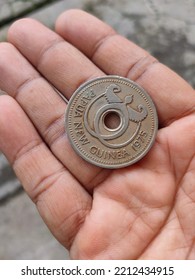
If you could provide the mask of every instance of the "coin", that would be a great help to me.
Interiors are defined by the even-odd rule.
[[[121,168],[133,164],[141,159],[148,153],[154,142],[158,127],[158,118],[154,103],[146,91],[133,81],[119,76],[105,76],[88,81],[79,87],[72,96],[68,104],[66,111],[65,124],[68,137],[71,144],[75,151],[83,158],[87,161],[95,165],[105,168]]]

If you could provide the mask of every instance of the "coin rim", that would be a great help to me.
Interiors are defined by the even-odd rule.
[[[133,165],[134,164],[142,159],[149,152],[153,145],[158,131],[158,116],[156,108],[154,102],[148,93],[139,85],[135,82],[127,78],[115,75],[108,75],[106,76],[98,77],[85,82],[78,87],[72,95],[68,103],[65,114],[65,130],[69,141],[72,147],[79,156],[80,156],[86,161],[94,165],[102,168],[113,169],[117,169],[122,168]],[[154,115],[154,132],[152,136],[149,144],[145,150],[137,157],[131,161],[126,162],[119,164],[112,165],[99,163],[89,158],[78,149],[76,145],[74,145],[73,141],[70,136],[69,125],[69,120],[68,122],[70,107],[71,109],[71,105],[74,100],[75,96],[87,86],[99,80],[105,80],[108,79],[118,79],[129,83],[133,85],[143,92],[150,103],[150,105]]]

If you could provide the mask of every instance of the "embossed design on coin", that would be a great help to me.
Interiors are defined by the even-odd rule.
[[[121,168],[133,164],[142,158],[150,149],[154,141],[158,127],[158,121],[155,107],[149,95],[139,86],[135,83],[125,78],[114,76],[106,76],[89,81],[78,88],[69,101],[66,113],[66,128],[69,140],[76,152],[86,160],[98,166],[106,168]]]

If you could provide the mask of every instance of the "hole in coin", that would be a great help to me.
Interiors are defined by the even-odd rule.
[[[104,124],[107,129],[112,130],[116,130],[120,127],[121,123],[121,118],[119,114],[116,112],[112,111],[105,114],[104,119]]]

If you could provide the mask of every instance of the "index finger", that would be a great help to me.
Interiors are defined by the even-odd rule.
[[[98,67],[108,74],[121,75],[135,81],[147,91],[153,99],[157,107],[161,126],[165,126],[178,119],[194,112],[195,102],[195,94],[191,86],[175,73],[164,65],[158,62],[157,60],[144,50],[125,38],[119,35],[109,26],[93,16],[82,11],[76,10],[70,10],[62,14],[59,18],[56,24],[56,30],[64,39],[68,41],[76,47],[92,60]]]

